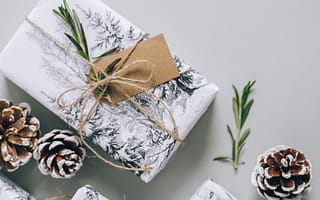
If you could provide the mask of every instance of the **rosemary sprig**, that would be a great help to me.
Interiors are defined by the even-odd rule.
[[[240,155],[243,150],[246,143],[246,140],[250,134],[250,128],[247,128],[243,133],[242,130],[245,123],[254,101],[253,99],[249,99],[249,96],[252,90],[252,86],[257,82],[255,81],[249,81],[245,86],[242,91],[241,97],[240,99],[239,93],[236,87],[232,85],[235,95],[232,99],[232,105],[236,127],[235,135],[232,131],[229,125],[227,125],[227,132],[229,133],[232,143],[232,156],[221,156],[214,158],[214,161],[223,161],[232,162],[233,166],[236,170],[240,164],[244,164],[244,162],[240,162]]]
[[[87,41],[83,26],[79,19],[78,15],[74,9],[71,10],[67,2],[67,0],[63,0],[63,4],[57,8],[59,10],[53,9],[54,13],[59,17],[70,27],[72,34],[64,33],[65,35],[72,43],[76,48],[79,55],[89,61],[91,60],[90,58]],[[102,58],[120,50],[119,47],[116,47],[103,53],[99,56],[93,58],[94,62]]]
[[[72,37],[69,33],[64,33],[68,39],[72,42],[72,44],[76,47],[78,54],[87,60],[90,61],[90,59],[87,42],[85,34],[83,28],[82,24],[79,20],[78,16],[74,9],[70,9],[66,0],[63,0],[63,4],[57,8],[59,9],[57,10],[53,9],[53,12],[63,20],[70,27],[72,32]]]
[[[110,93],[108,85],[102,85],[104,84],[100,85],[94,91],[97,96],[103,92],[104,92],[103,99],[108,102],[110,102]],[[103,80],[106,78],[104,74],[101,72],[99,71],[95,73],[90,73],[86,74],[87,80],[89,80],[91,82],[100,82],[98,81]],[[106,74],[111,74],[113,70],[117,63],[118,64],[121,60],[121,58],[119,58],[115,60],[110,64],[109,64],[107,68],[104,70]]]
[[[91,62],[86,36],[82,25],[76,12],[74,9],[71,10],[67,2],[67,0],[63,0],[63,4],[56,9],[53,9],[53,12],[60,18],[70,27],[72,34],[64,33],[66,37],[70,40],[77,50],[77,53],[82,57],[90,62]],[[98,82],[106,78],[104,74],[99,71],[95,71],[91,69],[89,73],[86,76],[88,82]],[[110,99],[108,87],[107,85],[100,85],[95,89],[95,93],[98,97],[103,91],[104,93],[103,97],[106,99]],[[121,58],[117,58],[105,68],[105,73],[109,75],[113,73],[114,66],[120,62]],[[99,56],[93,58],[93,62],[95,62],[102,58],[120,50],[119,47],[117,47],[103,53]]]

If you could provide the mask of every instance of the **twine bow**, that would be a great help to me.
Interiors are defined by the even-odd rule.
[[[37,30],[71,55],[78,58],[90,66],[93,71],[101,73],[104,78],[95,82],[89,82],[85,85],[67,89],[58,96],[57,101],[58,105],[62,108],[70,107],[83,100],[83,105],[81,109],[79,126],[77,131],[84,145],[94,154],[100,159],[113,167],[133,171],[150,171],[152,167],[133,168],[125,167],[114,163],[106,159],[97,152],[94,148],[90,146],[84,138],[83,130],[86,124],[90,119],[99,104],[103,102],[113,105],[114,103],[110,97],[104,98],[105,93],[109,87],[117,90],[139,110],[159,127],[170,135],[174,139],[183,144],[183,140],[179,136],[176,122],[168,105],[164,101],[154,94],[150,92],[145,88],[139,85],[139,84],[151,81],[154,74],[155,65],[147,60],[136,60],[127,64],[126,63],[129,58],[136,48],[139,43],[145,39],[146,35],[143,35],[133,47],[125,58],[121,66],[117,67],[113,74],[108,74],[99,68],[94,64],[83,58],[76,53],[74,51],[37,25],[28,18],[26,18],[26,21]],[[116,86],[123,85],[133,89],[137,88],[149,95],[160,103],[168,113],[173,126],[173,130],[169,130],[162,121],[156,118],[152,113],[147,110],[133,98],[124,91],[120,89]],[[62,103],[62,98],[67,94],[79,90],[81,91],[80,95],[73,101],[69,104]],[[139,79],[127,77],[125,76],[133,70],[139,70],[143,73],[145,78]],[[85,108],[93,94],[95,98],[95,102],[86,114],[84,114]],[[95,92],[97,88],[103,86],[104,90],[97,96]],[[144,63],[144,67],[140,66]]]

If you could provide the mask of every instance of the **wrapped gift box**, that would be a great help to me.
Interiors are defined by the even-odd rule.
[[[80,109],[84,102],[80,101],[70,108],[60,108],[57,104],[57,98],[64,90],[87,83],[85,74],[89,71],[89,66],[71,55],[25,21],[1,53],[0,58],[0,70],[11,80],[69,124],[75,128],[79,126]],[[85,136],[105,151],[115,160],[128,167],[140,167],[151,166],[152,170],[148,172],[136,172],[144,182],[148,182],[158,174],[165,166],[167,162],[177,149],[180,143],[175,140],[151,121],[132,104],[128,101],[122,101],[114,107],[101,103],[85,127]],[[180,77],[150,89],[151,92],[159,97],[169,105],[176,121],[179,132],[181,138],[185,138],[213,100],[218,90],[217,86],[207,81],[204,77],[177,57],[173,56],[180,74]],[[99,0],[88,1],[84,0],[69,0],[68,2],[71,8],[76,10],[83,25],[86,33],[91,56],[97,56],[109,49],[116,47],[123,49],[132,46],[143,32],[137,27]],[[52,11],[62,4],[62,1],[41,0],[28,16],[32,21],[59,40],[73,48],[69,40],[65,37],[64,32],[71,32],[68,28]],[[134,97],[147,110],[170,126],[168,115],[158,101],[142,92]],[[87,104],[93,104],[94,97]]]
[[[89,200],[87,199],[94,200],[108,200],[107,198],[97,191],[91,186],[89,184],[78,189],[76,193],[74,195],[71,200]]]
[[[16,199],[23,200],[34,200],[34,198],[20,187],[14,183],[10,180],[5,177],[3,176],[5,175],[0,174],[0,199],[7,200],[18,200]]]
[[[202,184],[196,191],[193,195],[190,200],[236,200],[236,198],[221,186],[217,184],[211,179],[207,179],[206,181],[202,183]]]

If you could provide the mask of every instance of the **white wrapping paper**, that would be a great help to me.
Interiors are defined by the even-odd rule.
[[[217,184],[211,179],[207,179],[196,191],[193,195],[190,200],[236,200],[236,198],[221,186]]]
[[[107,198],[102,195],[102,194],[95,190],[92,186],[88,185],[87,185],[78,189],[74,195],[71,200],[108,200]]]
[[[89,69],[87,65],[61,48],[27,23],[25,21],[0,55],[0,69],[6,76],[57,115],[76,129],[79,124],[80,108],[83,104],[82,100],[70,108],[63,109],[58,106],[56,101],[58,96],[67,89],[86,84],[86,79],[85,75]],[[85,136],[99,146],[115,160],[128,167],[141,167],[150,166],[154,169],[150,172],[135,172],[143,181],[148,182],[153,178],[163,169],[170,158],[180,145],[138,110],[128,101],[119,102],[116,108],[101,103],[92,117],[85,127]],[[206,79],[193,69],[181,61],[178,57],[174,56],[180,74],[180,78],[175,79],[149,90],[168,104],[174,115],[181,138],[185,138],[197,121],[206,110],[214,98],[218,89],[214,84],[208,83]],[[91,57],[97,56],[109,49],[118,46],[122,49],[131,46],[135,43],[142,31],[99,0],[69,0],[68,2],[71,8],[76,10],[83,25],[87,38]],[[73,47],[63,33],[70,32],[68,28],[52,11],[62,4],[62,0],[41,0],[28,17],[39,26],[61,41],[73,48]],[[135,95],[137,101],[170,127],[171,125],[168,115],[158,101],[145,94]],[[64,98],[67,104],[76,97]],[[89,107],[93,104],[93,97],[88,103]]]
[[[4,176],[5,175],[0,174],[0,199],[3,200],[34,200],[34,198],[24,190],[20,187]]]

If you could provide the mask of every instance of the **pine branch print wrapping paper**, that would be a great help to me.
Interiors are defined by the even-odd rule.
[[[93,188],[93,187],[89,185],[85,185],[77,190],[75,194],[73,196],[71,200],[108,200],[107,198]]]
[[[190,200],[238,200],[224,188],[221,186],[217,184],[211,179],[207,179],[207,180],[203,182],[193,195]]]
[[[72,56],[27,23],[25,21],[4,49],[0,56],[0,70],[11,80],[74,128],[78,128],[81,109],[84,102],[80,101],[68,109],[61,109],[57,104],[57,97],[67,89],[86,84],[86,74],[89,70],[89,66]],[[141,167],[150,166],[154,168],[149,172],[136,172],[136,175],[140,176],[143,181],[149,182],[163,169],[180,144],[174,140],[170,136],[151,121],[128,101],[121,101],[115,108],[102,103],[98,105],[97,109],[86,125],[84,131],[85,137],[100,147],[115,160],[128,167]],[[180,77],[150,89],[151,92],[163,100],[170,108],[176,121],[181,139],[185,138],[213,100],[218,90],[217,86],[207,81],[204,77],[173,54],[174,59],[180,74]],[[86,32],[91,57],[97,56],[109,49],[116,47],[123,49],[132,46],[144,32],[99,0],[88,1],[84,0],[68,0],[69,6],[77,12]],[[71,33],[68,27],[51,11],[62,4],[62,1],[41,0],[28,16],[32,21],[59,40],[71,47],[72,45],[65,36],[65,32]],[[170,127],[171,123],[164,107],[155,99],[144,93],[134,96],[134,99],[155,116],[163,121]],[[85,107],[90,107],[94,102],[94,98],[91,98]],[[71,102],[74,98],[65,98],[66,103]]]
[[[20,187],[14,183],[10,180],[5,177],[3,176],[5,175],[0,174],[0,199],[7,200],[18,200],[16,199],[23,200],[34,200],[34,198]]]

